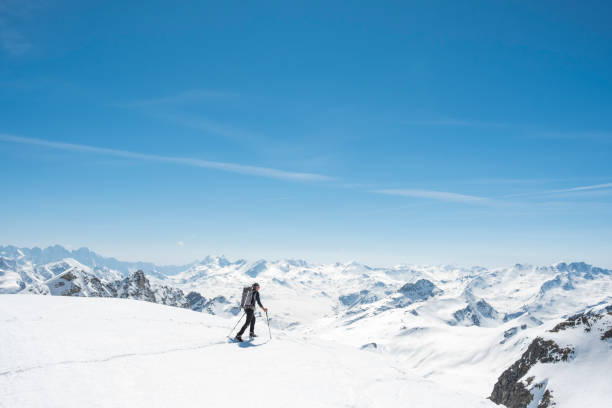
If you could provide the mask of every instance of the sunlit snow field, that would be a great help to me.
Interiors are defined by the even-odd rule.
[[[438,384],[411,373],[387,355],[367,352],[331,341],[311,340],[275,331],[270,342],[263,329],[256,343],[229,343],[226,337],[233,321],[206,314],[133,300],[16,295],[2,295],[0,299],[0,317],[3,327],[0,336],[0,407],[166,407],[170,406],[331,407],[386,407],[403,405],[429,407],[473,407],[494,405],[480,396],[449,390]]]

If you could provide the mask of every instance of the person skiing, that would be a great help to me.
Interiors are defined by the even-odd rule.
[[[247,318],[245,323],[237,334],[235,338],[237,341],[242,342],[242,336],[246,329],[250,324],[250,332],[249,337],[253,338],[258,336],[254,332],[255,322],[256,320],[254,312],[256,303],[267,313],[268,309],[263,306],[260,300],[259,290],[261,286],[257,283],[252,284],[253,291],[253,295],[252,295],[250,304],[245,305],[244,307]]]

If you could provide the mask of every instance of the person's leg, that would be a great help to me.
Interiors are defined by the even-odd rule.
[[[237,334],[237,336],[241,336],[249,325],[251,324],[251,319],[255,318],[254,317],[254,311],[251,309],[245,309],[246,315],[246,321],[240,330]]]
[[[255,315],[253,310],[252,317],[250,323],[250,334],[253,334],[254,332],[255,322],[256,320]]]

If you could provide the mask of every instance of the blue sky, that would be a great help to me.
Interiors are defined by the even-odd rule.
[[[27,246],[59,244],[75,247],[85,246],[120,259],[180,264],[212,253],[252,259],[294,257],[319,262],[355,260],[376,265],[403,263],[503,266],[519,262],[540,264],[579,260],[612,268],[612,7],[606,2],[359,2],[187,2],[147,2],[146,6],[112,2],[1,1],[0,10],[0,170],[3,193],[0,202],[0,243]]]

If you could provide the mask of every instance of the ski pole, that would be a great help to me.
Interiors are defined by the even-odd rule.
[[[271,341],[272,338],[270,328],[268,314],[266,310],[265,314],[266,312],[266,318],[269,331],[269,335]]]
[[[244,316],[245,314],[245,312],[243,312],[243,313],[238,321],[232,329],[227,336],[229,338]]]

